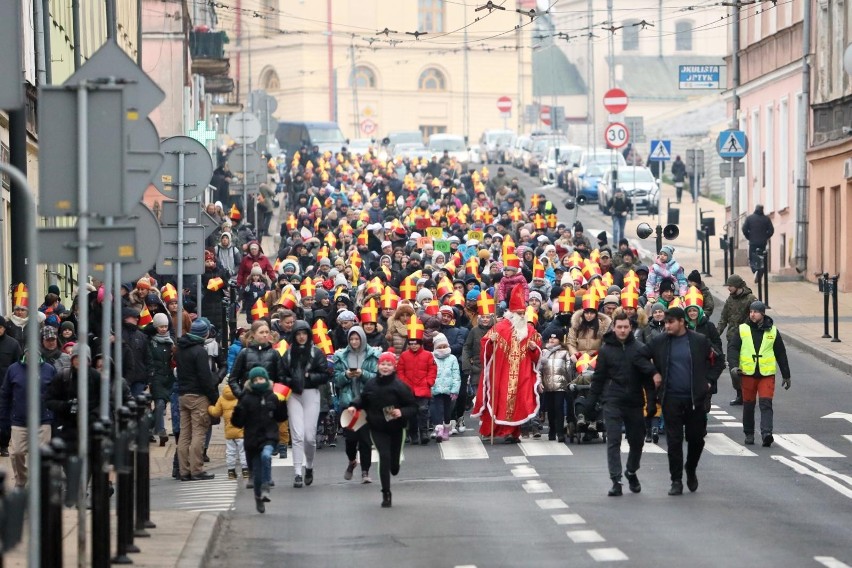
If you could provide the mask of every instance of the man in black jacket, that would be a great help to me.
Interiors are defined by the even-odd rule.
[[[706,414],[709,410],[710,395],[716,391],[716,384],[723,366],[723,359],[715,355],[707,337],[687,329],[684,309],[677,307],[665,311],[665,333],[654,338],[649,345],[654,363],[662,378],[660,393],[668,447],[668,457],[671,481],[670,495],[681,495],[683,491],[682,477],[685,468],[687,477],[687,486],[692,493],[698,489],[697,467],[704,444],[706,433]],[[683,444],[684,436],[687,442],[687,458],[685,464],[683,458]],[[653,402],[649,400],[648,411]]]
[[[756,205],[753,213],[746,218],[742,226],[742,233],[749,243],[749,259],[750,267],[755,275],[755,282],[759,282],[762,275],[763,265],[762,256],[765,252],[766,247],[768,240],[774,235],[774,226],[771,219],[764,214],[764,209],[763,205]]]
[[[180,416],[180,434],[178,452],[181,481],[207,480],[213,478],[214,474],[203,471],[203,458],[205,437],[210,425],[210,418],[207,409],[217,401],[218,393],[204,344],[209,331],[209,326],[202,318],[193,322],[189,332],[179,339],[176,355],[176,361]]]
[[[23,352],[20,343],[13,337],[6,334],[6,319],[0,315],[0,381],[5,377],[8,367],[21,359]],[[11,436],[11,431],[7,429],[0,429],[0,456],[7,457],[9,456],[8,448]]]
[[[636,494],[642,490],[636,473],[639,468],[644,440],[645,425],[642,413],[646,400],[653,400],[654,383],[660,381],[661,377],[650,360],[650,352],[646,346],[635,340],[629,318],[623,310],[618,310],[613,319],[613,330],[605,334],[598,355],[587,404],[593,408],[599,398],[604,402],[603,412],[607,436],[607,458],[610,477],[613,483],[608,496],[622,496],[621,450],[622,426],[624,428],[630,449],[624,474],[628,481],[630,490]]]
[[[147,361],[148,357],[148,338],[138,327],[140,312],[134,308],[126,307],[122,309],[122,320],[121,339],[129,348],[132,359],[131,371],[130,375],[125,377],[131,388],[131,393],[135,396],[143,393],[147,387],[148,383]]]

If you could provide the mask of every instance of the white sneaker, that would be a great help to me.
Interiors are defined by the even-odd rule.
[[[464,433],[467,429],[465,425],[464,418],[460,418],[457,422],[456,429],[459,434]]]
[[[455,420],[451,420],[450,423],[450,435],[457,435],[459,432],[457,428],[457,423]]]

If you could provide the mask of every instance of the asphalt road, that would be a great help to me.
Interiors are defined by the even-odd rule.
[[[733,394],[727,375],[723,375],[709,420],[707,445],[698,470],[700,486],[696,493],[670,498],[665,439],[646,447],[639,475],[643,492],[609,499],[605,449],[601,443],[568,446],[534,439],[516,446],[482,444],[474,429],[440,446],[406,447],[400,475],[393,480],[393,509],[381,509],[377,467],[373,467],[374,484],[342,480],[346,459],[341,445],[318,452],[314,486],[294,490],[290,460],[277,460],[272,472],[277,485],[265,515],[255,513],[252,493],[233,482],[159,483],[153,495],[159,506],[198,508],[225,506],[225,525],[209,565],[306,567],[369,566],[454,567],[591,566],[620,561],[629,566],[668,567],[764,566],[785,567],[852,565],[852,526],[848,521],[852,491],[852,384],[851,377],[789,347],[793,389],[779,392],[775,400],[775,446],[742,446],[741,407],[727,406]]]

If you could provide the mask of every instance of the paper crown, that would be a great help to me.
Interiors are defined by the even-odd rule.
[[[605,272],[607,273],[603,273],[601,280],[602,284],[608,288],[613,285],[614,280],[611,272]]]
[[[172,284],[168,283],[162,287],[161,292],[161,296],[164,302],[167,303],[177,300],[177,292],[175,288]]]
[[[329,337],[328,328],[323,319],[317,319],[312,328],[312,332],[314,344],[321,349],[324,354],[328,356],[334,353],[333,343]]]
[[[474,276],[477,280],[481,280],[481,277],[479,267],[479,261],[477,256],[471,256],[465,264],[465,270],[466,274]]]
[[[404,278],[400,286],[400,292],[401,298],[406,300],[413,301],[416,299],[417,289],[416,283],[416,279],[413,274]]]
[[[423,313],[430,316],[437,316],[439,312],[440,308],[440,303],[436,300],[433,299],[426,302],[423,307]]]
[[[591,309],[597,311],[598,299],[597,295],[593,292],[587,292],[582,298],[582,306],[583,310]]]
[[[224,280],[220,277],[214,277],[209,280],[206,286],[207,290],[214,292],[218,291],[224,287]]]
[[[538,257],[534,257],[533,261],[532,274],[533,279],[545,279],[545,270],[544,266]]]
[[[28,298],[28,288],[24,283],[20,283],[15,286],[13,293],[13,307],[19,306],[22,307],[29,307]]]
[[[353,407],[348,407],[341,412],[339,421],[342,428],[353,431],[357,431],[366,424],[366,411],[356,409]]]
[[[520,270],[520,258],[512,253],[503,257],[504,268],[511,268],[516,270]]]
[[[277,303],[287,309],[295,309],[297,305],[297,299],[293,290],[292,285],[289,285],[284,288],[280,297]]]
[[[601,270],[599,265],[595,262],[590,259],[584,263],[582,269],[582,273],[584,277],[587,281],[591,281],[592,277],[601,276]]]
[[[632,286],[636,287],[638,289],[640,285],[640,280],[638,276],[632,269],[626,273],[623,279],[625,287]]]
[[[627,308],[632,308],[636,309],[639,305],[639,291],[637,287],[631,286],[627,286],[622,290],[621,297],[621,303],[622,307]]]
[[[594,370],[596,366],[597,352],[583,352],[578,358],[576,364],[576,370],[579,375]]]
[[[384,290],[381,295],[381,309],[396,309],[398,305],[399,298],[393,291],[390,286],[386,286]]]
[[[423,340],[425,328],[422,322],[418,319],[416,315],[411,315],[409,321],[407,325],[408,339],[411,340]]]
[[[268,308],[262,299],[258,299],[251,308],[250,313],[253,321],[264,318],[269,314]]]
[[[559,295],[556,302],[558,313],[572,313],[575,309],[575,294],[573,288],[570,286],[566,286]]]
[[[537,327],[539,318],[538,312],[535,308],[531,306],[527,306],[525,313],[526,322]]]
[[[446,295],[451,294],[454,290],[453,284],[448,278],[444,277],[438,282],[437,289],[437,298],[442,299]]]
[[[361,323],[378,323],[378,305],[375,299],[371,299],[366,302],[365,303],[362,308],[360,314]]]
[[[693,306],[703,308],[703,295],[697,287],[693,285],[694,286],[690,286],[686,294],[683,299],[684,308],[693,307]]]
[[[307,277],[301,282],[299,290],[302,297],[314,297],[316,294],[316,285],[311,277]]]
[[[496,312],[496,301],[489,295],[487,291],[483,290],[482,289],[477,300],[477,307],[478,315],[494,315]]]
[[[137,324],[140,329],[146,327],[153,322],[153,319],[146,305],[140,312],[140,315],[138,320],[138,324]]]

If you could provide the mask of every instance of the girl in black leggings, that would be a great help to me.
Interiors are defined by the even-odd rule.
[[[379,454],[379,467],[382,493],[383,497],[381,506],[387,508],[391,507],[390,476],[398,474],[402,449],[405,437],[405,426],[411,418],[416,415],[418,407],[412,391],[396,377],[396,357],[392,350],[382,354],[379,359],[377,376],[366,384],[359,398],[352,402],[352,407],[365,410],[371,436]]]

